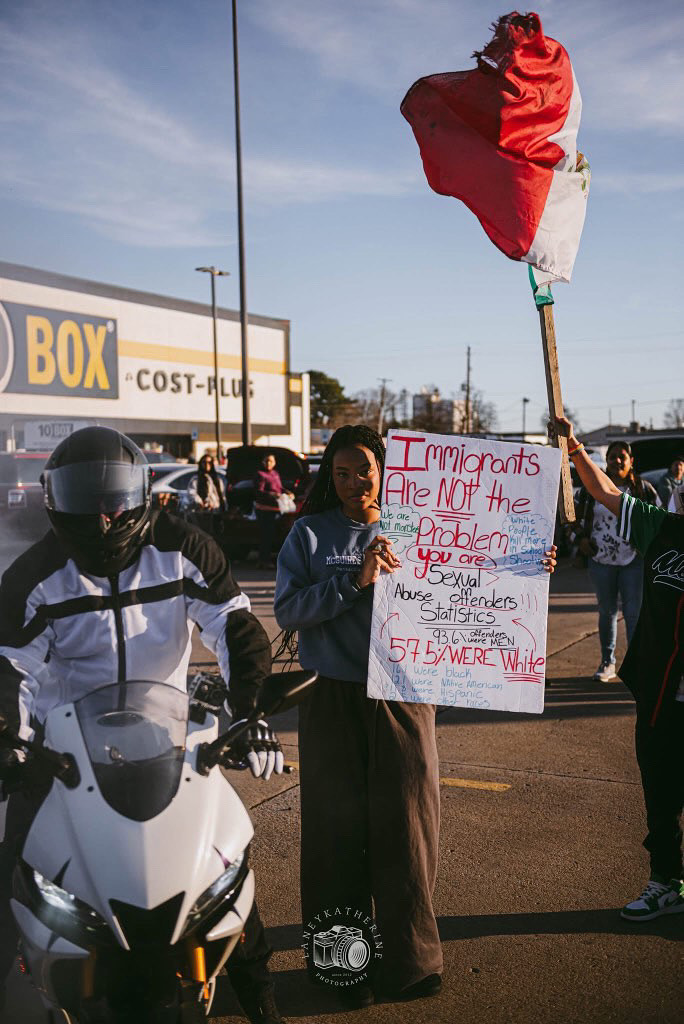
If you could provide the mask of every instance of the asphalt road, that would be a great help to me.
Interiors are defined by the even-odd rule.
[[[382,1003],[353,1014],[342,1010],[331,993],[311,988],[304,979],[298,900],[298,851],[299,797],[296,773],[261,782],[235,773],[231,779],[250,810],[255,827],[253,854],[259,902],[275,951],[271,964],[282,1011],[290,1022],[437,1022],[467,1024],[603,1024],[680,1024],[684,1019],[682,995],[684,914],[634,926],[619,919],[618,907],[639,893],[648,875],[640,785],[633,753],[634,707],[622,683],[598,684],[589,679],[599,660],[594,599],[585,574],[562,566],[552,580],[548,644],[549,664],[544,716],[453,710],[439,713],[438,731],[442,784],[441,860],[435,902],[445,955],[444,989],[439,997],[407,1004]],[[277,630],[271,614],[273,575],[238,566],[235,571],[272,637]],[[43,1020],[29,982],[13,976],[6,1024],[29,1024]],[[226,978],[221,978],[211,1019],[218,1024],[238,1024],[242,1019]],[[289,761],[297,762],[295,711],[275,721]],[[209,657],[196,642],[192,657],[201,662]]]

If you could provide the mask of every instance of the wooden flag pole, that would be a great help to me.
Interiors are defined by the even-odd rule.
[[[551,418],[564,415],[557,353],[552,303],[539,307],[539,314],[546,379],[549,410]],[[554,434],[553,445],[560,448],[562,455],[559,506],[561,522],[566,524],[575,522],[575,514],[572,482],[568,457],[567,439]]]

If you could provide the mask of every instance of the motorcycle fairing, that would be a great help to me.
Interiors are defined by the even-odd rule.
[[[44,1005],[49,1008],[55,1005],[52,998],[53,990],[51,973],[54,963],[65,960],[86,960],[90,951],[82,949],[65,938],[56,934],[37,918],[29,908],[14,899],[10,899],[10,905],[22,936],[22,948],[34,983]]]
[[[175,799],[158,815],[144,822],[130,820],[111,808],[100,793],[72,704],[53,709],[46,719],[45,743],[52,749],[71,752],[77,763],[82,781],[73,790],[56,780],[33,822],[24,847],[23,860],[51,881],[68,860],[68,864],[60,885],[98,912],[108,923],[122,948],[129,948],[109,901],[113,899],[144,909],[152,909],[183,893],[180,909],[171,942],[178,942],[187,914],[200,895],[225,871],[225,863],[233,861],[247,846],[254,833],[246,809],[217,767],[204,777],[195,770],[197,747],[216,736],[216,719],[209,715],[205,724],[189,723],[181,780]]]
[[[216,941],[234,934],[238,938],[242,931],[253,902],[255,890],[255,883],[254,872],[250,869],[245,879],[238,896],[233,906],[224,917],[219,920],[206,935],[208,941]]]

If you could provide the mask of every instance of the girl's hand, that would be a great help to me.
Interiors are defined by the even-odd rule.
[[[544,569],[547,573],[552,574],[555,570],[557,562],[556,556],[557,554],[557,547],[554,543],[549,550],[545,552],[545,557],[541,563]]]
[[[386,536],[378,535],[373,540],[364,553],[364,559],[356,580],[358,587],[362,589],[376,581],[383,570],[392,573],[401,567],[401,562],[392,550],[392,542]]]

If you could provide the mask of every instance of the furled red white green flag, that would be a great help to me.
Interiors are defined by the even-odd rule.
[[[433,75],[416,81],[402,102],[401,111],[411,126],[419,146],[428,183],[436,192],[462,200],[477,216],[490,239],[511,259],[528,262],[534,269],[534,290],[556,280],[569,282],[580,240],[589,189],[589,165],[576,148],[582,101],[568,54],[560,43],[544,35],[538,14],[512,12],[496,22],[492,39],[482,51],[476,51],[477,67],[469,71]]]

